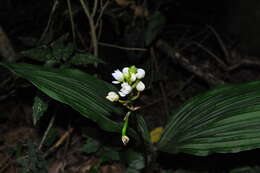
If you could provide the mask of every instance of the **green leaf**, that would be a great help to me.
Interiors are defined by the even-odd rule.
[[[82,151],[88,154],[97,152],[100,147],[100,142],[92,138],[88,137],[88,138],[85,145],[84,145],[82,150],[84,150]]]
[[[125,172],[126,173],[140,173],[141,171],[131,167],[130,167],[126,169]]]
[[[33,123],[35,126],[38,121],[43,115],[47,109],[48,108],[48,104],[41,98],[38,96],[37,95],[34,99],[34,103],[32,108],[33,112],[32,114],[33,118]]]
[[[136,152],[130,149],[131,150],[129,150],[124,154],[126,154],[126,158],[128,165],[129,168],[134,168],[132,169],[138,170],[143,169],[145,166],[145,160],[143,154],[143,153]]]
[[[27,50],[21,52],[21,54],[30,58],[37,61],[44,62],[49,60],[53,60],[54,59],[52,53],[52,49],[48,47],[44,46],[40,46],[42,47],[39,47]]]
[[[107,147],[103,147],[101,151],[98,154],[98,155],[100,158],[102,163],[105,162],[112,161],[116,161],[120,160],[119,152],[114,148]]]
[[[150,17],[147,28],[145,32],[145,45],[147,46],[151,44],[156,38],[161,31],[166,21],[165,22],[165,17],[158,11],[156,12]]]
[[[236,85],[226,85],[212,90],[194,98],[189,101],[178,111],[173,114],[165,129],[165,130],[158,144],[158,148],[162,151],[173,153],[177,153],[181,152],[193,154],[201,156],[209,155],[211,153],[220,153],[239,152],[256,148],[260,148],[260,81],[256,81],[248,83]]]
[[[34,60],[42,62],[48,61],[52,61],[59,62],[62,61],[60,60],[67,61],[70,56],[72,56],[73,52],[74,52],[75,48],[74,44],[71,43],[65,44],[65,42],[69,35],[67,34],[65,34],[53,42],[51,43],[50,47],[46,46],[47,45],[41,46],[20,52],[22,54]]]
[[[259,173],[260,171],[260,167],[258,166],[253,167],[245,166],[246,167],[242,167],[236,168],[230,171],[230,173]]]
[[[27,64],[1,64],[15,72],[18,75],[30,81],[43,92],[52,98],[56,100],[71,106],[74,109],[79,112],[84,116],[94,121],[103,129],[110,132],[120,132],[121,130],[122,124],[114,121],[108,118],[112,112],[118,113],[122,113],[121,110],[114,106],[114,104],[105,99],[106,94],[110,91],[116,89],[110,85],[92,76],[75,69],[57,69],[48,67],[44,67]],[[130,135],[136,136],[133,130],[130,130]]]
[[[150,135],[147,125],[143,117],[144,116],[139,115],[135,116],[137,117],[137,124],[138,130],[139,130],[141,135],[143,139],[147,144],[151,144]]]
[[[62,59],[63,61],[67,61],[68,58],[73,54],[74,50],[74,45],[71,43],[66,44],[68,45],[64,45],[63,43],[57,44],[59,43],[55,44],[54,44],[52,48],[52,54],[53,58],[54,58],[59,61]]]
[[[172,173],[174,172],[171,170],[162,170],[161,173]],[[188,172],[180,172],[177,170],[173,173],[186,173]]]
[[[77,65],[83,65],[83,66],[87,65],[92,64],[92,65],[96,63],[104,63],[104,61],[103,61],[97,57],[90,54],[84,53],[86,54],[80,53],[78,53],[74,56],[73,56],[69,62],[70,64]]]

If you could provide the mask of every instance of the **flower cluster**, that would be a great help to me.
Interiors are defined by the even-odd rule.
[[[117,70],[115,70],[113,74],[112,72],[112,75],[115,80],[111,82],[114,84],[121,84],[121,88],[119,92],[117,93],[112,91],[108,93],[109,94],[105,97],[109,100],[113,102],[118,101],[120,97],[125,97],[130,95],[135,90],[138,92],[140,92],[144,90],[145,89],[145,85],[144,84],[141,80],[145,76],[145,72],[144,70],[140,68],[136,68],[135,66],[130,66],[132,67],[126,67],[121,70],[123,71]]]
[[[144,90],[145,86],[141,79],[143,79],[145,75],[145,71],[144,70],[140,68],[136,68],[135,66],[130,66],[132,67],[126,67],[122,69],[122,71],[119,70],[115,70],[112,74],[112,75],[115,80],[111,82],[114,84],[120,84],[121,88],[119,92],[117,93],[113,91],[109,92],[107,96],[106,97],[107,99],[113,102],[117,101],[121,103],[129,110],[126,114],[124,118],[124,122],[122,130],[122,135],[121,139],[124,145],[125,145],[129,142],[130,138],[126,135],[126,131],[128,126],[128,120],[131,113],[131,112],[136,110],[140,108],[140,107],[133,106],[132,102],[138,98],[139,98],[140,94],[140,92]],[[123,98],[122,100],[119,98]]]

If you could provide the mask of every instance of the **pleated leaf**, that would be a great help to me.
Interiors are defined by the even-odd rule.
[[[96,122],[103,129],[110,132],[121,132],[121,123],[118,123],[108,118],[112,112],[117,113],[121,113],[121,111],[117,108],[109,101],[105,97],[108,92],[114,89],[111,85],[92,76],[75,69],[58,69],[27,64],[1,64],[8,68],[14,72],[19,76],[28,80],[36,86],[36,87],[49,96],[54,99],[70,106],[77,111],[88,118]]]
[[[173,114],[165,129],[165,130],[158,144],[158,148],[162,151],[173,153],[183,152],[201,156],[209,155],[211,153],[231,153],[260,148],[260,81],[259,81],[235,85],[227,85],[214,89],[192,99],[185,104],[182,108],[175,112]]]
[[[151,144],[150,134],[146,123],[142,115],[138,115],[136,116],[137,118],[137,125],[139,132],[141,135],[143,139],[146,144]]]

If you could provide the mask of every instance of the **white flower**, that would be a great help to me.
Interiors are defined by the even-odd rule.
[[[112,76],[116,79],[116,81],[111,82],[117,84],[123,81],[124,80],[124,76],[122,72],[118,70],[115,70],[113,74],[112,72]]]
[[[143,69],[139,68],[138,70],[137,68],[137,72],[136,75],[137,79],[141,79],[144,78],[145,74],[145,71]]]
[[[121,88],[122,87],[120,91],[119,90],[119,95],[122,97],[124,97],[129,94],[132,90],[132,88],[129,84],[124,82],[124,83],[121,84]]]
[[[128,145],[127,144],[129,141],[130,140],[129,137],[128,137],[124,135],[124,137],[123,135],[121,139],[124,145]]]
[[[111,92],[110,91],[106,97],[106,99],[110,100],[112,102],[120,100],[119,99],[119,98],[118,94],[112,91]]]
[[[132,73],[131,74],[130,81],[133,82],[137,81],[136,80],[136,74]]]
[[[143,91],[145,88],[145,86],[143,82],[142,81],[138,82],[138,84],[136,86],[137,91]]]

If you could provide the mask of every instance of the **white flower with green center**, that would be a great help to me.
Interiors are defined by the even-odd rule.
[[[110,100],[112,102],[118,101],[119,99],[119,95],[115,92],[111,91],[111,93],[110,91],[106,97],[106,99]]]
[[[113,75],[114,79],[116,79],[116,81],[112,81],[112,83],[116,84],[120,84],[118,83],[123,82],[124,78],[124,77],[123,73],[119,70],[115,70],[113,74],[112,72],[112,77]]]
[[[119,95],[122,97],[124,97],[129,94],[132,90],[132,87],[127,83],[125,82],[121,84],[121,88],[122,87],[120,91],[119,90]]]
[[[141,81],[140,80],[136,86],[136,90],[139,91],[143,91],[145,88],[145,86],[143,82]]]

